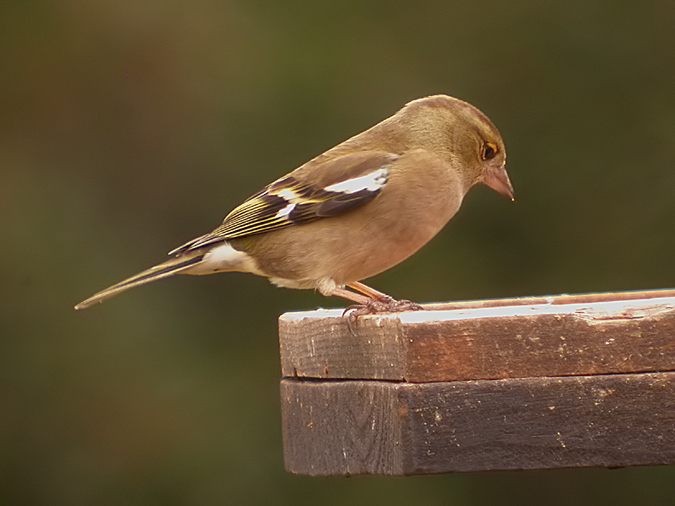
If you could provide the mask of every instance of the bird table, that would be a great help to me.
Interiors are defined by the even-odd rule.
[[[421,311],[361,316],[351,328],[339,309],[289,313],[280,316],[281,400],[285,466],[289,472],[307,475],[338,475],[371,474],[400,475],[471,471],[599,466],[616,467],[675,463],[675,290],[493,300],[430,305]]]

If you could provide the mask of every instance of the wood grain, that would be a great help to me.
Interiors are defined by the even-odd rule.
[[[285,377],[302,377],[332,379],[380,379],[397,381],[420,382],[626,373],[675,370],[675,296],[672,290],[665,291],[528,298],[525,305],[513,300],[455,303],[454,308],[360,317],[352,335],[340,310],[287,313],[280,318],[280,344],[282,372]]]
[[[289,472],[312,475],[343,475],[373,473],[392,475],[468,471],[596,466],[611,467],[675,463],[675,373],[635,374],[467,381],[418,384],[377,381],[306,381],[286,379],[281,382],[282,416],[286,468]]]

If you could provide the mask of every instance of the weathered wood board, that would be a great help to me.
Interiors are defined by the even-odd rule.
[[[455,309],[442,309],[360,317],[351,333],[340,309],[284,314],[280,319],[280,350],[283,376],[334,379],[376,379],[415,382],[625,373],[675,370],[675,291],[636,292],[643,299],[625,300],[634,293],[609,294],[621,300],[603,300],[601,295],[552,297],[523,299],[531,303],[524,305],[517,299],[454,304]]]
[[[422,311],[360,317],[351,331],[340,310],[284,314],[280,319],[280,344],[282,369],[281,396],[285,462],[289,472],[312,475],[345,475],[367,473],[401,475],[445,472],[599,466],[610,467],[675,463],[675,290],[461,302],[429,306]]]
[[[289,472],[310,475],[347,475],[367,473],[399,475],[470,471],[598,466],[611,467],[675,463],[675,372],[592,376],[465,381],[418,384],[378,381],[308,381],[293,379],[282,379],[281,391],[285,465]]]

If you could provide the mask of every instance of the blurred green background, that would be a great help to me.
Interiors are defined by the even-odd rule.
[[[1,330],[0,505],[425,504],[668,504],[675,494],[675,468],[494,473],[403,478],[310,479],[283,472],[280,435],[276,317],[284,311],[339,305],[312,293],[272,288],[264,279],[235,274],[201,278],[183,277],[145,287],[86,312],[74,313],[72,305],[95,291],[161,259],[169,249],[216,226],[229,209],[273,179],[334,144],[389,115],[410,99],[443,92],[474,102],[495,121],[507,141],[510,173],[519,199],[515,206],[485,188],[474,189],[448,228],[415,257],[372,282],[392,295],[422,301],[667,287],[675,282],[675,121],[674,10],[672,2],[525,1],[425,2],[90,1],[6,1],[0,4],[0,97],[3,112],[0,121]]]

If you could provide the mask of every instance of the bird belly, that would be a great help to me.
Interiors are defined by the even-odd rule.
[[[317,280],[311,279],[291,279],[272,276],[268,278],[270,282],[274,285],[278,287],[294,289],[313,289],[317,288]]]
[[[353,247],[345,247],[337,251],[341,259],[334,263],[341,267],[334,270],[332,277],[340,284],[366,279],[394,267],[414,254],[435,236],[442,226],[434,227],[411,227],[405,224],[392,224],[390,227],[354,235],[351,239],[361,243],[371,244],[369,248]],[[376,237],[376,241],[371,240]]]
[[[454,199],[452,206],[431,210],[436,212],[435,218],[424,223],[398,218],[399,214],[372,207],[372,216],[362,216],[357,218],[356,213],[336,219],[328,218],[321,221],[274,231],[254,237],[233,240],[234,246],[246,252],[257,261],[260,268],[274,285],[290,288],[318,289],[322,280],[331,279],[338,286],[372,277],[396,265],[414,254],[438,233],[457,210],[461,199]],[[371,214],[371,210],[367,210],[364,214]]]

